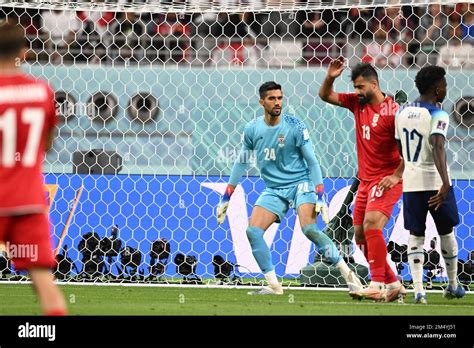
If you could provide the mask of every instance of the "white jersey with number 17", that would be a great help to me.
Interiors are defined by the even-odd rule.
[[[430,191],[438,191],[442,185],[442,181],[434,162],[432,148],[430,144],[430,136],[433,134],[440,134],[446,137],[449,124],[449,116],[446,112],[431,104],[418,101],[407,105],[399,109],[395,117],[395,138],[401,142],[405,164],[405,169],[403,175],[403,192]]]

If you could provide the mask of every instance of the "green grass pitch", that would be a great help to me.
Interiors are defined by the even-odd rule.
[[[428,294],[429,305],[412,305],[413,294],[409,293],[404,303],[376,303],[369,301],[353,301],[345,291],[286,290],[283,296],[249,296],[246,289],[226,289],[171,287],[144,287],[63,285],[61,288],[68,302],[70,315],[405,315],[474,315],[474,295],[470,294],[459,300],[447,300],[439,293]],[[30,284],[1,284],[0,289],[0,297],[2,301],[0,308],[0,315],[39,315],[40,311],[38,302]]]

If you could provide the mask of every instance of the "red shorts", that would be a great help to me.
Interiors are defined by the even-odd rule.
[[[52,268],[56,267],[56,262],[53,255],[49,221],[46,214],[28,214],[30,215],[7,216],[0,216],[0,242],[5,243],[6,249],[13,264],[16,270],[27,270],[33,268]]]
[[[394,205],[398,202],[401,197],[403,190],[402,182],[401,182],[388,191],[380,191],[377,186],[381,179],[370,181],[362,181],[361,179],[358,189],[354,206],[353,221],[353,225],[363,225],[365,213],[371,211],[380,211],[390,219]]]

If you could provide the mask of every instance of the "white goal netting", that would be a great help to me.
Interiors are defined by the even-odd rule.
[[[353,116],[349,112],[323,103],[316,94],[331,59],[344,56],[349,67],[363,61],[376,65],[382,87],[389,95],[403,89],[412,101],[417,95],[413,80],[418,69],[427,64],[439,64],[447,68],[448,95],[443,107],[451,116],[447,153],[461,220],[456,230],[459,247],[459,279],[468,285],[473,278],[474,238],[473,187],[474,61],[474,4],[447,1],[428,5],[427,1],[229,1],[0,1],[0,19],[21,24],[29,41],[23,70],[49,82],[55,90],[61,119],[53,149],[47,154],[45,173],[54,241],[58,257],[57,279],[64,281],[171,283],[177,282],[251,284],[262,279],[245,234],[252,207],[264,185],[253,167],[242,180],[232,199],[225,224],[217,226],[215,209],[237,154],[244,125],[261,112],[257,92],[259,85],[271,79],[283,85],[286,112],[301,118],[308,126],[323,172],[332,218],[340,210],[357,170]],[[272,226],[265,234],[278,275],[291,285],[344,286],[343,279],[333,274],[302,233],[296,216],[291,210],[284,222]],[[406,254],[408,232],[404,230],[400,201],[385,230],[391,264],[405,281],[410,282]],[[445,273],[433,221],[429,218],[426,242],[425,281],[443,285]],[[354,246],[348,222],[343,219],[333,236],[347,260],[365,276],[367,263],[360,251]],[[25,279],[10,263],[4,251],[0,257],[0,273],[3,280]],[[336,83],[337,91],[347,92],[352,90],[348,69]],[[316,261],[314,268],[303,268]]]

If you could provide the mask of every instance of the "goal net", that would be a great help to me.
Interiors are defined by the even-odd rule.
[[[403,89],[412,101],[417,95],[413,76],[427,63],[447,67],[448,95],[443,107],[451,116],[447,150],[461,222],[455,229],[459,246],[459,279],[470,284],[473,275],[474,239],[473,188],[474,60],[474,4],[449,1],[428,5],[427,1],[342,0],[297,2],[293,1],[17,1],[0,1],[0,18],[22,25],[29,43],[23,70],[49,82],[56,92],[60,122],[52,150],[46,156],[45,177],[51,223],[58,262],[57,279],[68,282],[104,282],[240,284],[258,284],[263,278],[254,259],[245,233],[252,208],[264,185],[255,168],[251,168],[232,197],[225,224],[217,226],[215,210],[239,150],[244,125],[262,112],[256,91],[264,81],[275,80],[282,85],[285,98],[284,111],[305,121],[323,171],[325,188],[328,193],[330,218],[339,212],[357,173],[353,114],[322,102],[317,94],[331,58],[345,57],[349,68],[362,61],[376,65],[382,89],[391,96]],[[265,234],[278,275],[288,285],[345,286],[343,279],[329,267],[302,233],[297,217],[291,209],[285,220],[270,227]],[[389,248],[390,264],[406,282],[410,280],[405,249],[409,233],[404,229],[400,201],[384,231]],[[351,264],[363,278],[367,272],[367,262],[355,244],[347,215],[326,230]],[[434,284],[445,284],[445,270],[432,217],[427,221],[425,280]],[[0,273],[3,280],[26,279],[9,262],[6,250],[0,256]],[[335,84],[336,91],[349,92],[352,88],[348,68]]]

